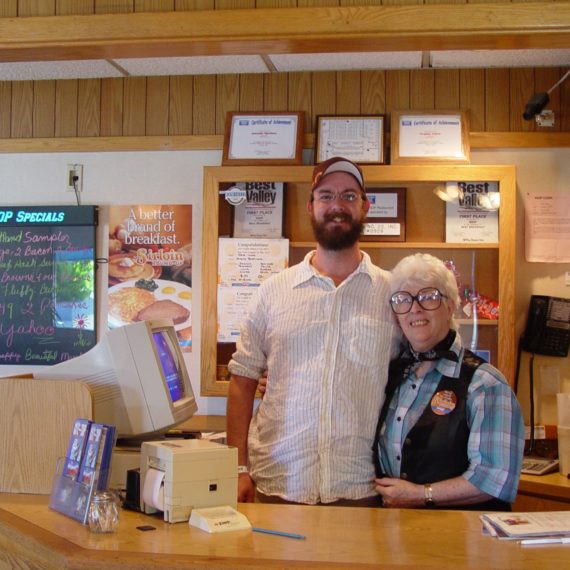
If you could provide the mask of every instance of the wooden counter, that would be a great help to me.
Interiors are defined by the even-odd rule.
[[[513,508],[517,511],[570,510],[570,479],[566,476],[562,475],[558,472],[537,476],[523,474],[520,479],[519,486],[519,490],[516,501]]]
[[[570,553],[569,546],[522,547],[517,543],[500,541],[482,535],[478,512],[348,508],[253,504],[240,504],[239,508],[255,526],[299,533],[306,536],[305,541],[244,531],[211,535],[182,523],[168,524],[158,518],[121,510],[119,532],[108,535],[91,534],[87,527],[48,509],[48,496],[0,494],[0,568],[55,569],[92,569],[119,570],[169,568],[211,568],[228,570],[294,568],[367,569],[380,568],[416,570],[421,569],[507,569],[542,570],[562,568]],[[142,524],[155,526],[155,530],[144,532],[136,529]]]

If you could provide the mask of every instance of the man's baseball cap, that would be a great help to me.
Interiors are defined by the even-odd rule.
[[[311,190],[312,193],[326,176],[335,172],[346,172],[354,177],[364,192],[365,192],[364,179],[361,168],[355,163],[350,160],[343,157],[333,157],[316,165],[313,171]]]

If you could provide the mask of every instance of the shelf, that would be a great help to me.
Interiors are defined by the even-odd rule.
[[[452,249],[499,249],[499,243],[471,244],[455,243],[433,242],[369,242],[360,242],[360,246],[364,249],[443,249],[447,250]],[[317,243],[310,241],[291,241],[289,245],[293,248],[315,248]]]
[[[363,165],[364,177],[370,186],[406,186],[406,234],[408,241],[361,241],[361,248],[369,253],[373,263],[386,269],[392,268],[403,257],[417,251],[431,252],[438,257],[448,257],[455,265],[457,272],[468,284],[476,274],[475,284],[478,290],[499,303],[501,310],[501,320],[477,319],[478,345],[490,350],[493,361],[510,383],[514,383],[516,363],[515,314],[515,290],[511,277],[515,272],[516,214],[516,191],[515,168],[511,165],[468,165],[437,164],[418,166]],[[227,370],[226,353],[217,343],[217,294],[218,238],[220,234],[220,220],[224,232],[229,213],[220,210],[220,186],[229,183],[255,181],[283,182],[289,185],[288,200],[284,228],[290,240],[290,264],[299,262],[306,250],[314,249],[316,245],[306,211],[307,189],[313,166],[278,166],[261,165],[248,167],[231,166],[223,167],[205,167],[203,202],[212,206],[203,210],[202,292],[202,359],[201,396],[227,396],[228,383],[220,371]],[[499,227],[500,243],[445,243],[445,205],[431,191],[435,184],[450,180],[461,181],[493,180],[499,184],[501,195],[501,209],[499,213]],[[473,319],[460,319],[468,346]]]
[[[480,319],[480,317],[477,321],[477,326],[499,326],[499,319]],[[455,319],[457,324],[461,326],[470,326],[474,324],[473,319]]]

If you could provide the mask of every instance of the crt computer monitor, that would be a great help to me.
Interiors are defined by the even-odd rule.
[[[43,368],[33,372],[33,377],[41,379],[70,379],[84,381],[91,390],[94,404],[93,415],[95,421],[116,426],[118,438],[151,438],[165,432],[169,428],[190,418],[197,410],[196,404],[189,376],[172,322],[168,320],[153,320],[134,323],[110,330],[105,335],[91,350],[77,357],[53,366]]]

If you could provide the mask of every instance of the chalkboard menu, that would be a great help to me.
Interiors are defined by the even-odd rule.
[[[53,365],[82,354],[94,346],[96,342],[95,317],[95,236],[98,210],[96,206],[24,206],[20,207],[0,207],[0,364],[13,365]]]

